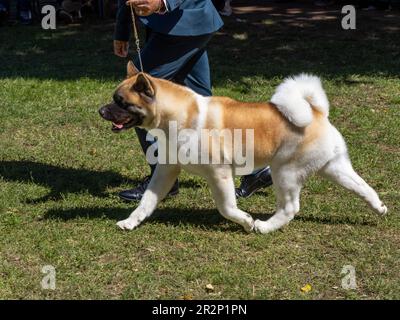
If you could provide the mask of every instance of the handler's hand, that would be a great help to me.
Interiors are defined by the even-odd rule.
[[[165,6],[164,5],[164,1],[162,0],[127,0],[125,5],[129,5],[132,4],[135,10],[135,13],[140,16],[147,16],[152,14],[160,10],[164,10]]]
[[[124,57],[123,58],[127,57],[128,53],[129,42],[126,41],[114,40],[113,44],[114,48],[114,54],[120,57]]]

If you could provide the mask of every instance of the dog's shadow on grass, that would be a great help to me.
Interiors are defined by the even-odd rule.
[[[0,177],[6,181],[28,183],[32,183],[49,188],[51,192],[40,198],[26,200],[27,203],[39,203],[51,200],[61,200],[65,194],[72,193],[79,194],[85,192],[97,197],[109,197],[108,188],[117,187],[124,183],[128,183],[133,186],[139,181],[129,179],[112,171],[96,171],[85,169],[64,168],[47,164],[29,161],[0,161]],[[170,225],[190,224],[205,228],[231,230],[241,230],[240,226],[229,222],[219,214],[217,210],[203,209],[161,208],[156,211],[149,220]],[[51,209],[44,215],[43,219],[59,219],[65,221],[80,218],[98,219],[102,218],[116,220],[125,219],[138,204],[132,204],[132,208],[111,208],[107,207],[89,208]],[[315,215],[300,215],[295,220],[335,225],[341,224],[364,225],[376,225],[375,220],[358,217]],[[197,188],[199,183],[189,180],[181,183],[182,188]],[[254,219],[267,220],[273,214],[257,213],[251,213]]]
[[[80,194],[86,192],[93,196],[101,198],[105,198],[111,196],[107,190],[109,188],[116,188],[127,183],[130,187],[134,187],[141,181],[133,179],[130,179],[112,171],[98,171],[82,168],[77,169],[73,168],[61,167],[43,163],[23,160],[21,161],[0,161],[0,178],[8,182],[13,182],[30,183],[50,189],[50,192],[41,197],[32,199],[27,198],[24,202],[32,204],[61,200],[66,194],[71,193]],[[195,188],[199,186],[198,182],[190,180],[180,182],[181,187],[191,188]]]
[[[49,188],[51,192],[39,198],[25,200],[28,203],[39,203],[51,200],[60,200],[66,193],[74,193],[78,194],[83,192],[87,192],[92,195],[98,197],[108,197],[109,195],[106,191],[107,188],[116,187],[124,183],[135,185],[138,181],[132,180],[112,171],[95,171],[87,169],[64,168],[43,163],[28,161],[0,161],[0,177],[6,181],[12,182],[33,183],[33,184]]]
[[[237,224],[231,222],[221,216],[216,209],[198,209],[162,208],[156,210],[152,216],[143,223],[154,222],[173,226],[186,225],[190,225],[205,229],[236,232],[242,230],[242,227]],[[132,209],[103,207],[89,208],[53,209],[46,212],[42,219],[52,219],[65,221],[82,218],[91,219],[105,219],[119,221],[127,218],[134,208],[133,205]],[[375,226],[377,222],[372,219],[365,219],[362,217],[330,216],[300,215],[295,218],[295,221],[311,222],[323,225],[325,224],[334,225],[350,225]],[[273,213],[251,213],[253,218],[265,221],[272,217]]]

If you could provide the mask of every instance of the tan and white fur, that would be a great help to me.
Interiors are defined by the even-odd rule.
[[[250,214],[238,208],[235,193],[234,179],[236,163],[215,165],[211,164],[159,164],[138,206],[127,219],[117,222],[118,227],[124,230],[131,230],[137,227],[154,212],[158,204],[168,193],[182,169],[200,175],[208,182],[218,211],[226,218],[241,225],[248,232],[270,233],[289,223],[300,210],[300,191],[307,177],[314,172],[342,186],[360,196],[377,214],[384,215],[388,210],[379,198],[377,194],[353,169],[343,137],[329,121],[329,103],[318,77],[304,74],[286,79],[276,90],[269,103],[246,103],[223,97],[204,97],[185,87],[138,72],[130,63],[128,69],[128,78],[120,85],[116,91],[127,104],[138,106],[145,119],[138,126],[148,129],[158,128],[168,132],[168,122],[172,120],[177,121],[179,130],[186,128],[199,129],[254,129],[254,160],[256,169],[270,165],[277,201],[275,214],[266,221],[254,220]],[[224,150],[222,157],[231,157],[230,150]],[[101,112],[104,118],[109,119]]]

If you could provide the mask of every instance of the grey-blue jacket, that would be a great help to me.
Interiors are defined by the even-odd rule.
[[[223,23],[221,18],[214,6],[211,0],[166,0],[168,12],[164,14],[155,14],[145,17],[139,17],[141,22],[156,32],[170,35],[183,36],[195,36],[213,33],[222,27]],[[128,41],[132,29],[130,9],[126,4],[126,0],[118,0],[118,8],[114,40]]]

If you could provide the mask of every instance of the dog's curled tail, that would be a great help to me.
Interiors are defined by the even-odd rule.
[[[286,78],[277,88],[271,99],[271,102],[276,105],[280,112],[293,124],[298,127],[305,127],[311,123],[313,118],[312,108],[315,109],[321,113],[327,118],[329,114],[329,103],[326,94],[322,87],[320,79],[316,76],[305,74],[301,74],[296,76]]]

